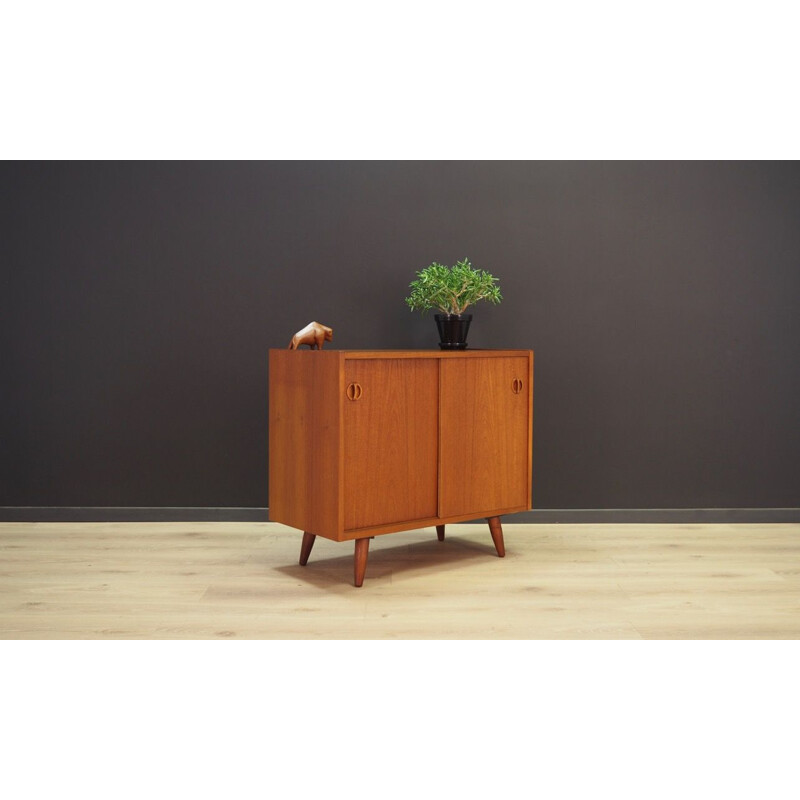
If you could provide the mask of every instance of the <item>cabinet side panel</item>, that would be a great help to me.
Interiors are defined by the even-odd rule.
[[[269,488],[268,508],[270,520],[290,524],[301,523],[296,526],[302,528],[304,500],[293,487],[301,484],[307,465],[301,460],[306,448],[292,448],[300,432],[299,427],[303,412],[296,413],[297,388],[303,379],[301,364],[290,364],[284,352],[269,350],[268,426],[269,458],[268,470]]]
[[[269,384],[269,519],[336,540],[340,535],[338,498],[340,474],[339,443],[339,357],[338,352],[271,350]]]
[[[441,422],[440,515],[446,517],[472,513],[477,516],[504,509],[530,507],[530,361],[527,355],[503,358],[449,359],[441,363]]]
[[[532,481],[533,477],[532,470],[533,440],[533,413],[534,391],[534,354],[532,350],[529,355],[529,372],[528,395],[528,404],[529,408],[528,415],[528,477],[527,481],[528,489],[528,507],[532,509]]]

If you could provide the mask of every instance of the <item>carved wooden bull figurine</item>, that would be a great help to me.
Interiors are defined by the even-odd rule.
[[[291,340],[288,349],[294,350],[305,344],[312,349],[322,349],[324,341],[331,341],[333,332],[331,328],[322,325],[314,321],[310,323],[294,335]]]

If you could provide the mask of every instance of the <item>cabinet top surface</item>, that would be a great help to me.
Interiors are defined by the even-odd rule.
[[[293,351],[283,348],[271,348],[269,352],[280,352],[290,354],[294,356],[307,356],[318,357],[322,356],[352,359],[405,358],[450,358],[483,357],[524,356],[531,354],[533,350],[517,349],[508,349],[504,350],[492,349],[470,349],[458,351],[432,350],[423,349],[417,350],[337,350],[332,348],[323,350],[298,349]]]

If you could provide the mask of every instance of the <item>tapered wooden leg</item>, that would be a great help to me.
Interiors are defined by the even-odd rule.
[[[299,564],[305,566],[307,562],[317,536],[308,532],[304,532],[303,537],[299,562]]]
[[[444,541],[445,535],[445,525],[437,525],[436,528],[438,541]]]
[[[364,538],[355,540],[354,567],[354,585],[361,588],[365,576],[370,538]]]
[[[491,535],[499,557],[505,557],[505,552],[502,528],[499,517],[491,517],[487,519],[489,526]]]

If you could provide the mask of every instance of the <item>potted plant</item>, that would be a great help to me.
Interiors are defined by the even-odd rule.
[[[410,309],[424,312],[434,308],[440,311],[435,317],[440,337],[440,349],[467,349],[466,337],[473,314],[464,314],[468,307],[484,299],[498,305],[502,299],[496,278],[486,271],[474,268],[466,257],[451,267],[436,262],[417,272],[417,278],[410,283],[411,293],[405,300]]]

